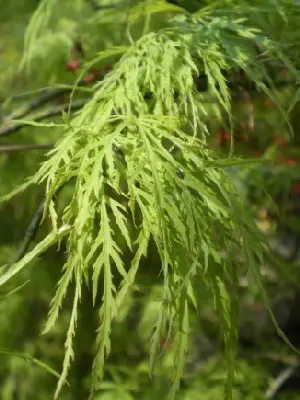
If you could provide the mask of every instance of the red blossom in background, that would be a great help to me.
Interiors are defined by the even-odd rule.
[[[90,73],[84,77],[83,81],[85,82],[83,83],[89,84],[95,82],[99,76],[99,73],[92,72]]]
[[[244,126],[245,130],[249,131],[253,131],[254,129],[254,122],[248,122],[250,123],[246,123]]]
[[[299,181],[297,182],[296,182],[294,186],[294,190],[293,190],[295,194],[296,194],[300,195],[300,181]]]
[[[276,105],[270,98],[266,98],[263,102],[264,106],[268,108],[275,108],[276,106]]]
[[[225,142],[230,141],[231,137],[231,133],[223,128],[221,128],[217,133],[217,139],[216,137],[217,144],[221,145],[221,146],[225,144]]]
[[[288,145],[288,142],[284,139],[280,137],[277,137],[274,142],[275,142],[275,144],[279,147],[284,147]]]
[[[83,80],[86,84],[89,84],[94,82],[99,79],[104,77],[112,68],[111,65],[107,64],[105,64],[101,70],[91,70],[88,75],[85,76]]]
[[[165,340],[161,340],[160,345],[162,350],[163,349],[171,349],[173,345],[171,341]]]
[[[66,70],[69,72],[74,72],[79,69],[79,68],[81,64],[80,60],[78,59],[72,59],[68,60],[68,61],[66,65]]]

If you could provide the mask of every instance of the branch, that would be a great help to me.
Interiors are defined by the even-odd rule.
[[[35,150],[48,149],[52,149],[54,145],[55,144],[17,144],[19,145],[14,145],[0,146],[0,153],[14,152],[16,151]]]
[[[273,400],[275,397],[277,393],[285,382],[293,375],[298,367],[299,367],[300,363],[298,359],[297,359],[288,367],[287,367],[281,371],[279,375],[272,381],[269,387],[265,392],[265,396],[267,400]]]
[[[63,88],[65,89],[56,89],[48,90],[39,97],[38,99],[34,100],[28,104],[19,108],[11,113],[10,115],[5,118],[9,119],[7,120],[20,118],[34,110],[45,104],[51,100],[55,100],[54,99],[63,95],[68,91],[72,90],[71,89],[67,89]]]
[[[25,235],[22,243],[20,247],[12,261],[10,265],[6,266],[9,268],[12,264],[16,263],[22,259],[27,252],[31,243],[35,238],[36,235],[43,216],[46,200],[46,198],[44,198],[38,207],[25,233]],[[56,199],[58,195],[64,186],[63,184],[57,191],[52,199]]]
[[[27,104],[20,107],[12,112],[11,114],[3,116],[4,122],[8,120],[21,118],[27,114],[33,111],[47,103],[60,97],[67,93],[72,91],[73,89],[72,87],[68,88],[64,87],[65,88],[51,89],[47,89],[42,93],[40,97],[32,101]],[[85,85],[84,81],[80,81],[77,86],[81,86]],[[20,96],[21,95],[17,95],[16,98]],[[4,102],[5,100],[1,101]],[[14,97],[11,98],[14,99]]]
[[[86,104],[89,99],[88,98],[74,101],[70,106],[68,102],[61,105],[49,107],[32,117],[27,117],[27,119],[35,122],[40,121],[47,118],[59,115],[64,111],[66,111],[70,108],[71,110],[75,110],[80,108]],[[24,125],[23,123],[19,122],[11,123],[13,122],[8,122],[1,127],[0,128],[0,137],[7,136],[20,130]]]
[[[124,2],[122,2],[118,4],[105,5],[101,5],[95,0],[88,0],[88,1],[93,9],[94,11],[98,11],[103,10],[110,9],[114,8],[123,3]]]
[[[43,199],[36,211],[25,233],[25,235],[21,246],[17,252],[11,263],[12,264],[16,263],[21,260],[26,253],[31,243],[34,239],[36,235],[37,231],[43,215],[44,207],[45,203],[45,199]]]

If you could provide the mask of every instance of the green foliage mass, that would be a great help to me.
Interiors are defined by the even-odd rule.
[[[26,30],[23,55],[18,73],[29,81],[38,76],[30,89],[57,83],[68,73],[60,73],[64,61],[71,51],[75,37],[82,37],[93,54],[78,74],[70,98],[70,107],[61,117],[39,122],[27,118],[18,120],[24,125],[23,135],[30,131],[34,135],[54,135],[57,142],[38,168],[38,157],[23,174],[39,169],[20,186],[8,185],[4,189],[15,189],[8,195],[3,193],[2,202],[8,201],[32,185],[45,191],[44,226],[36,245],[20,261],[2,267],[0,287],[4,289],[27,278],[37,283],[44,277],[41,271],[28,272],[29,265],[39,263],[39,269],[46,269],[47,263],[37,258],[45,252],[50,266],[58,262],[62,271],[44,272],[49,286],[42,289],[43,303],[48,303],[53,286],[57,286],[43,330],[43,334],[56,332],[54,341],[59,348],[66,330],[63,365],[58,381],[55,397],[64,399],[62,390],[81,341],[89,344],[87,352],[91,357],[90,342],[95,335],[92,375],[86,384],[95,399],[131,399],[135,384],[142,385],[148,373],[154,380],[153,387],[138,396],[147,399],[159,394],[162,398],[175,398],[185,371],[194,322],[204,303],[213,305],[217,314],[227,365],[221,364],[212,357],[206,366],[203,379],[181,393],[183,399],[194,399],[197,392],[205,391],[205,399],[216,398],[223,390],[225,399],[243,398],[235,383],[240,381],[254,398],[262,398],[243,377],[247,375],[249,366],[237,359],[236,350],[239,328],[240,274],[248,274],[259,292],[280,335],[287,341],[276,322],[269,305],[260,268],[269,256],[265,239],[256,226],[251,210],[246,208],[226,169],[232,165],[244,168],[242,159],[234,155],[233,135],[229,153],[224,157],[210,145],[211,120],[227,121],[234,134],[230,73],[241,70],[258,91],[270,97],[277,105],[282,125],[293,131],[288,117],[292,107],[286,110],[277,99],[267,65],[275,59],[298,81],[297,58],[297,18],[299,7],[296,2],[285,1],[267,4],[257,1],[250,6],[243,2],[194,2],[195,10],[186,10],[184,1],[177,6],[163,1],[125,2],[115,8],[96,11],[91,15],[87,1],[40,1]],[[143,360],[138,362],[135,372],[109,365],[109,360],[116,356],[126,319],[135,305],[137,293],[158,283],[153,314],[140,322],[140,334],[150,354],[150,366]],[[72,115],[71,108],[81,93],[79,83],[90,66],[102,66],[105,62],[113,63],[113,68],[105,77],[86,91],[85,105]],[[26,286],[3,300],[13,314],[30,295]],[[199,93],[196,84],[197,76],[206,74],[209,90]],[[173,342],[172,351],[162,357],[161,341],[167,338]],[[49,248],[55,245],[61,253],[49,255]],[[29,388],[24,388],[25,398],[33,398]],[[259,387],[264,383],[256,370],[256,379]],[[210,388],[209,379],[215,379],[214,389]],[[43,373],[42,369],[35,373],[35,380]],[[284,43],[281,26],[287,31]],[[47,347],[40,338],[40,349]],[[298,92],[293,94],[296,105]],[[147,274],[154,276],[150,282]],[[106,378],[113,376],[113,383]]]

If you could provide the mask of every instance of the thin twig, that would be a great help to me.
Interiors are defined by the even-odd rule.
[[[89,4],[90,4],[94,11],[98,11],[102,10],[111,9],[116,7],[123,3],[124,2],[122,2],[115,4],[111,4],[103,5],[99,4],[96,0],[88,0]]]
[[[40,107],[48,102],[57,98],[65,94],[66,92],[71,90],[72,89],[68,90],[65,88],[61,89],[54,89],[48,90],[39,97],[39,98],[34,100],[28,104],[19,108],[6,117],[7,120],[20,118],[29,113]]]
[[[41,222],[43,217],[45,205],[46,203],[46,199],[44,196],[44,198],[40,204],[35,212],[33,217],[25,233],[25,235],[21,245],[11,263],[8,267],[9,267],[13,264],[16,263],[22,259],[27,252],[31,243],[34,239],[36,235]],[[53,197],[55,200],[65,185],[64,183],[57,191]]]
[[[21,246],[14,257],[11,264],[13,264],[21,260],[26,253],[31,243],[34,239],[36,235],[39,225],[42,219],[45,203],[45,199],[43,199],[36,211],[25,233],[25,235]]]
[[[53,148],[54,144],[49,144],[20,144],[14,145],[0,146],[0,153],[14,152],[18,151],[33,150],[50,149]]]
[[[10,114],[5,117],[4,122],[14,119],[21,118],[27,114],[39,108],[52,100],[54,100],[72,91],[74,87],[64,87],[62,88],[50,89],[46,89],[41,95],[41,96],[25,105],[22,106],[15,110]],[[83,79],[76,85],[79,87],[86,85]]]
[[[278,392],[282,386],[295,372],[298,367],[299,367],[300,363],[299,359],[296,359],[291,365],[283,369],[277,377],[273,380],[272,381],[269,387],[265,392],[265,396],[267,400],[273,400]]]
[[[65,103],[60,105],[49,107],[40,112],[40,113],[30,117],[29,115],[27,118],[28,120],[37,122],[38,121],[61,114],[64,111],[68,111],[69,109],[74,110],[78,109],[85,105],[89,98],[78,100],[71,103],[73,104]],[[6,122],[0,129],[0,137],[7,136],[20,130],[24,125],[22,122],[18,123],[18,122],[12,123],[14,122]]]

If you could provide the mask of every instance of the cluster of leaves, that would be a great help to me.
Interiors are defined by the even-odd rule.
[[[162,338],[172,337],[174,349],[172,353],[174,368],[170,396],[174,397],[184,370],[193,308],[197,311],[202,308],[198,290],[201,281],[205,285],[218,314],[228,363],[225,395],[231,399],[234,379],[236,345],[238,333],[239,276],[242,265],[235,260],[238,252],[267,304],[260,270],[265,254],[264,241],[225,169],[233,165],[242,165],[243,161],[231,158],[223,159],[211,149],[208,142],[210,119],[214,113],[222,119],[225,114],[232,126],[231,93],[225,72],[242,69],[249,79],[276,102],[285,120],[287,115],[271,92],[272,83],[265,64],[270,58],[256,51],[259,45],[287,67],[297,80],[298,74],[281,47],[268,37],[269,30],[261,30],[251,21],[239,18],[249,12],[243,3],[220,8],[216,4],[191,16],[178,7],[161,2],[151,4],[142,2],[129,13],[128,39],[131,45],[114,47],[100,53],[91,63],[98,63],[109,57],[121,57],[107,77],[93,87],[93,96],[73,118],[66,114],[61,124],[22,121],[37,128],[58,129],[63,135],[36,174],[3,200],[7,200],[32,184],[46,185],[44,218],[50,217],[52,231],[43,239],[21,261],[3,269],[0,279],[1,287],[22,271],[24,267],[54,244],[66,243],[67,257],[50,310],[44,333],[49,332],[56,322],[68,289],[72,290],[72,308],[65,345],[65,357],[56,395],[60,393],[74,356],[73,343],[84,285],[91,287],[94,305],[99,309],[95,356],[91,388],[93,394],[101,387],[105,361],[111,351],[111,334],[113,323],[120,316],[121,308],[138,280],[143,257],[147,256],[152,241],[159,256],[163,287],[156,312],[150,349],[150,370],[152,374],[160,351]],[[40,54],[39,42],[45,52],[45,40],[53,37],[45,27],[59,9],[57,1],[42,1],[27,31],[23,64],[28,69]],[[140,16],[166,11],[183,12],[163,29],[143,35],[135,43],[129,29]],[[195,80],[201,73],[207,76],[209,89],[206,93],[198,93]],[[63,199],[63,207],[58,208],[57,197],[67,186],[72,189]],[[289,2],[284,2],[281,9],[273,9],[272,16],[289,8]],[[218,102],[212,110],[207,105],[208,98]],[[68,48],[71,35],[62,36]],[[147,18],[144,34],[150,26]],[[79,0],[75,8],[83,6]]]

